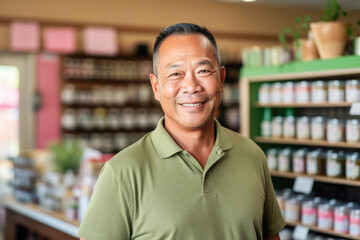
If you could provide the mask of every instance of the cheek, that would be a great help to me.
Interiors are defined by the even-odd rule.
[[[175,98],[177,95],[179,87],[178,88],[177,84],[173,83],[167,83],[162,86],[162,94],[164,97],[169,99],[170,98]]]

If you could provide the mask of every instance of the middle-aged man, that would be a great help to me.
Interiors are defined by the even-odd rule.
[[[207,29],[194,24],[180,23],[165,28],[156,39],[153,54],[154,74],[149,75],[155,97],[161,104],[165,117],[160,120],[156,129],[131,146],[120,152],[104,166],[97,183],[87,212],[78,233],[81,238],[88,240],[106,240],[125,239],[148,240],[226,240],[279,239],[278,234],[285,224],[277,203],[264,154],[253,142],[239,134],[222,127],[213,117],[220,103],[225,79],[225,68],[221,66],[219,53],[214,37]]]

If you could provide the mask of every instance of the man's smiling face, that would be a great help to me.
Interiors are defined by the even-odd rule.
[[[157,75],[152,74],[150,77],[152,86],[156,99],[160,102],[166,118],[166,122],[171,122],[171,125],[183,128],[192,128],[197,129],[206,126],[206,124],[213,120],[216,111],[220,104],[223,90],[225,75],[225,71],[224,67],[220,67],[214,52],[214,48],[206,37],[200,34],[184,35],[176,34],[166,38],[162,43],[159,49],[157,60]]]

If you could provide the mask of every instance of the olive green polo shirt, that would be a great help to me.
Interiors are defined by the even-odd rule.
[[[200,165],[188,152],[180,148],[164,128],[162,118],[156,129],[131,146],[123,150],[106,163],[99,177],[86,214],[79,229],[78,235],[87,240],[106,240],[125,239],[148,240],[233,240],[242,239],[246,240],[261,239],[272,236],[279,232],[285,225],[275,197],[264,154],[256,144],[241,135],[222,127],[216,120],[216,141],[204,169]]]

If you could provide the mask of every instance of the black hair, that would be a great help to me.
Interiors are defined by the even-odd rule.
[[[186,35],[196,34],[200,34],[206,37],[210,42],[214,48],[214,53],[218,61],[218,62],[220,66],[220,56],[218,50],[217,44],[215,39],[211,32],[205,27],[202,27],[198,25],[191,23],[177,23],[177,24],[169,26],[163,29],[159,34],[156,39],[153,50],[153,61],[154,73],[156,73],[156,57],[158,53],[160,47],[163,41],[168,37],[175,34]]]

